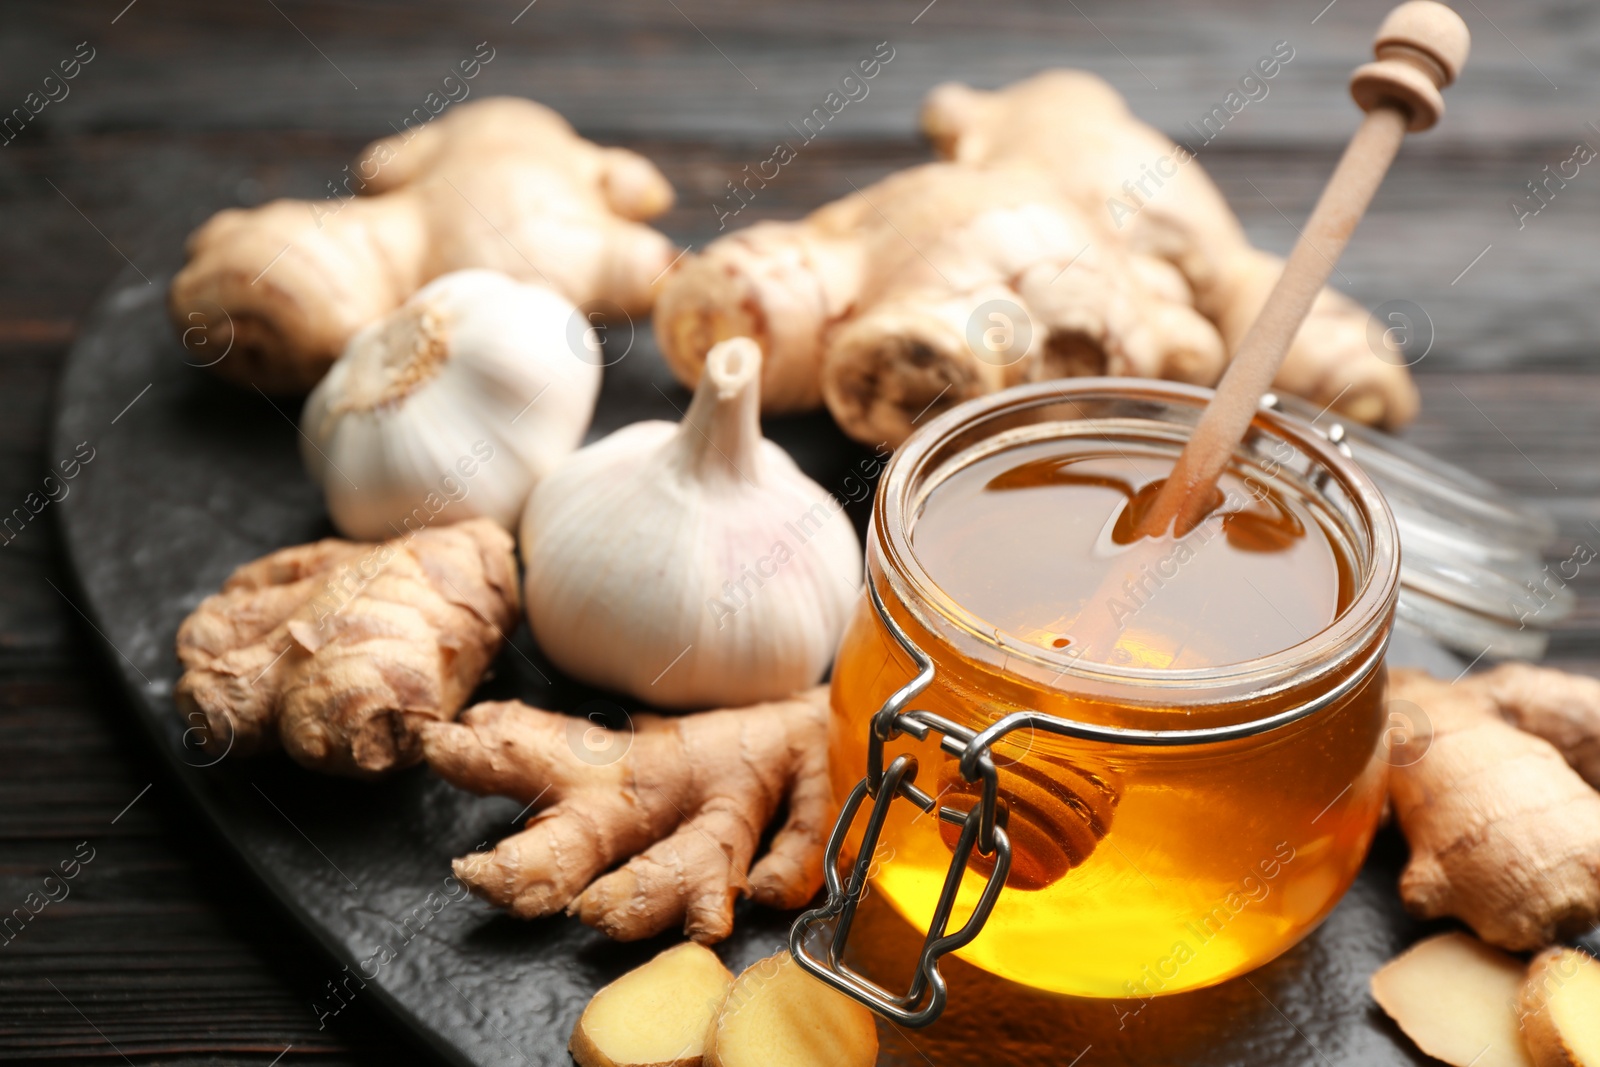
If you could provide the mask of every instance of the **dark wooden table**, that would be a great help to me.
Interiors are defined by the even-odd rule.
[[[355,150],[407,116],[480,41],[495,50],[473,92],[526,94],[562,109],[587,136],[648,152],[677,186],[681,200],[662,228],[697,248],[713,237],[725,182],[812,111],[846,69],[886,40],[896,52],[864,100],[851,104],[736,220],[791,216],[927,155],[914,130],[919,97],[946,77],[994,86],[1051,65],[1086,66],[1113,80],[1144,117],[1178,136],[1281,39],[1296,50],[1291,64],[1206,150],[1204,160],[1261,244],[1285,251],[1357,116],[1342,91],[1388,0],[1032,3],[683,0],[312,3],[308,0],[107,0],[70,4],[40,1],[0,9],[0,117],[43,88],[60,97],[0,141],[0,514],[20,505],[60,459],[44,449],[58,366],[99,291],[129,263],[150,272],[174,262],[183,233],[219,207],[285,196],[322,196]],[[60,559],[49,506],[23,528],[0,534],[0,916],[47,887],[55,899],[0,946],[0,1057],[173,1063],[416,1062],[422,1054],[374,1010],[358,1002],[322,1031],[312,1008],[331,966],[268,900],[187,807],[127,715]],[[1370,305],[1405,299],[1425,310],[1437,342],[1417,369],[1425,407],[1409,438],[1547,506],[1561,519],[1561,559],[1579,542],[1600,547],[1600,364],[1592,355],[1600,327],[1600,162],[1548,190],[1538,215],[1527,188],[1587,144],[1600,151],[1600,8],[1583,0],[1460,0],[1475,50],[1442,128],[1409,144],[1343,263],[1337,284]],[[1552,662],[1600,673],[1600,586],[1591,563],[1574,580],[1581,607],[1555,634]],[[44,878],[62,861],[93,855],[65,888]],[[44,77],[75,56],[91,57],[63,89]]]

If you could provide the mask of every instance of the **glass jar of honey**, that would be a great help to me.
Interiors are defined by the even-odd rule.
[[[1198,420],[1210,391],[1156,380],[1080,379],[1024,386],[957,406],[918,432],[897,450],[879,486],[868,543],[867,591],[841,643],[832,678],[831,775],[844,810],[829,845],[828,901],[796,923],[790,944],[803,966],[903,1024],[926,1025],[944,1006],[939,957],[952,951],[985,970],[1036,988],[1089,997],[1143,998],[1214,984],[1270,961],[1310,932],[1336,904],[1360,868],[1383,809],[1386,782],[1383,656],[1394,616],[1400,562],[1394,518],[1371,480],[1306,420],[1264,409],[1219,485],[1216,509],[1184,537],[1134,538],[1130,532]],[[928,937],[909,992],[885,990],[845,961],[854,907],[869,886]]]

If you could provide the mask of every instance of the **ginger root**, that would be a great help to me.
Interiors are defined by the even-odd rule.
[[[568,1047],[578,1067],[701,1067],[707,1033],[735,979],[712,951],[693,941],[671,947],[595,993],[574,1028]]]
[[[1472,681],[1485,687],[1502,716],[1519,728],[1551,742],[1590,785],[1600,788],[1600,679],[1510,661],[1475,677]]]
[[[257,208],[223,210],[193,233],[187,243],[188,262],[173,280],[168,302],[172,320],[192,352],[222,354],[212,366],[224,378],[275,393],[303,393],[318,381],[357,330],[396,308],[426,281],[469,266],[491,268],[552,289],[576,304],[604,298],[632,315],[650,307],[653,282],[676,254],[666,238],[640,223],[664,212],[674,200],[671,186],[648,160],[628,150],[598,146],[578,136],[558,113],[532,101],[500,96],[462,105],[430,124],[372,143],[350,168],[341,198],[319,201],[278,200]]]
[[[1230,355],[1263,306],[1282,269],[1282,259],[1254,248],[1218,189],[1190,152],[1132,115],[1122,97],[1101,79],[1084,71],[1047,71],[992,93],[953,83],[934,88],[926,100],[922,124],[944,158],[971,163],[1027,163],[1046,171],[1085,212],[1109,219],[1134,253],[1158,257],[1176,267],[1194,294],[1194,306],[1219,330]],[[1378,357],[1369,338],[1369,314],[1343,295],[1325,288],[1296,337],[1274,383],[1277,389],[1332,408],[1360,422],[1393,428],[1410,421],[1418,407],[1417,393],[1405,367]]]
[[[1524,981],[1523,963],[1460,932],[1451,932],[1423,940],[1378,970],[1370,979],[1370,990],[1377,1003],[1424,1053],[1455,1067],[1535,1067],[1524,1044],[1515,1005]]]
[[[1408,909],[1427,919],[1449,915],[1465,920],[1486,942],[1512,950],[1536,949],[1600,923],[1600,796],[1570,767],[1551,743],[1514,727],[1500,717],[1534,705],[1523,698],[1536,691],[1517,682],[1517,674],[1493,671],[1450,684],[1416,671],[1391,671],[1391,701],[1408,701],[1422,709],[1429,746],[1419,761],[1393,769],[1390,789],[1394,812],[1413,852],[1399,884]]]
[[[281,744],[299,764],[339,774],[370,777],[420,760],[419,722],[453,718],[472,692],[518,615],[516,568],[511,537],[492,520],[477,519],[371,545],[332,539],[280,550],[238,568],[215,595],[206,598],[178,629],[177,654],[185,669],[174,694],[178,708],[210,753],[247,755]]]
[[[763,346],[763,409],[782,413],[826,405],[844,431],[862,442],[898,444],[920,420],[962,401],[1021,382],[1071,374],[1108,373],[1211,383],[1224,366],[1224,350],[1216,330],[1194,310],[1187,282],[1162,260],[1130,253],[1109,227],[1063,197],[1048,176],[1031,167],[931,163],[900,172],[793,223],[764,222],[722,238],[679,266],[664,285],[655,314],[657,336],[669,364],[684,383],[696,382],[711,345],[730,336],[751,336]]]
[[[1532,962],[1520,991],[1518,1003],[1527,1047],[1537,1067],[1600,1067],[1600,962],[1577,949],[1556,947],[1539,955]]]
[[[871,1010],[808,975],[786,950],[749,966],[735,981],[723,1007],[710,1028],[705,1044],[705,1067],[871,1067],[877,1060],[878,1044],[875,1020]]]
[[[685,384],[695,383],[709,347],[730,335],[754,336],[765,351],[762,399],[769,413],[805,410],[823,400],[846,433],[866,443],[899,443],[920,420],[954,404],[1018,382],[1088,374],[1132,375],[1213,384],[1276,280],[1282,261],[1251,248],[1237,219],[1193,158],[1132,116],[1120,96],[1093,74],[1056,70],[992,93],[946,84],[928,96],[922,123],[946,162],[910,168],[790,223],[763,222],[721,238],[679,265],[664,285],[655,311],[656,333],[668,363]],[[1366,313],[1336,292],[1323,292],[1282,367],[1276,386],[1365,422],[1395,427],[1415,414],[1417,395],[1406,370],[1373,354]],[[1165,158],[1173,174],[1151,189],[1149,166]]]
[[[455,874],[480,896],[524,919],[565,911],[618,940],[643,939],[680,924],[693,940],[712,944],[731,933],[735,899],[747,895],[773,908],[792,909],[810,900],[822,883],[822,849],[835,815],[827,773],[825,686],[786,700],[677,717],[635,716],[629,731],[605,731],[573,718],[512,702],[479,704],[462,714],[460,721],[423,723],[422,745],[428,765],[445,780],[473,793],[509,796],[536,809],[523,830],[485,851],[455,860]],[[785,798],[789,814],[766,856],[750,866],[763,831]]]

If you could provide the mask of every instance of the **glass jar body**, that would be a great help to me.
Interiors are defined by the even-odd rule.
[[[1110,811],[1105,834],[1082,864],[1038,888],[1006,887],[978,940],[957,955],[1008,979],[1057,992],[1096,997],[1143,997],[1209,985],[1257,967],[1292,947],[1325,917],[1355,878],[1379,821],[1385,790],[1383,676],[1380,668],[1332,707],[1267,739],[1246,739],[1194,750],[1133,748],[1031,734],[996,747],[1002,796],[1010,806],[1015,867],[1030,865],[1048,879],[1052,857],[1029,854],[1030,840],[1016,826],[1023,811],[1041,837],[1071,836],[1023,795],[1039,777],[1073,783],[1095,778],[1115,800],[1088,803]],[[916,669],[864,599],[845,634],[834,672],[830,756],[835,794],[844,797],[865,767],[871,716]],[[926,929],[951,858],[948,840],[936,819],[905,803],[891,811],[873,867],[872,886],[918,929]],[[967,726],[985,726],[1007,713],[1030,708],[1081,721],[1095,721],[1117,711],[1071,695],[1006,684],[947,657],[915,705]],[[902,736],[889,751],[914,753],[922,769],[918,781],[948,805],[964,809],[977,799],[936,744]],[[983,871],[968,871],[955,914],[967,915],[981,890]],[[889,611],[922,648],[926,635],[891,604]],[[1259,705],[1265,715],[1308,693],[1289,693]]]
[[[940,457],[931,445],[916,455],[898,455],[885,476],[868,545],[868,575],[896,627],[934,660],[935,676],[909,706],[979,729],[1015,711],[1036,711],[1072,721],[1161,730],[1251,722],[1311,703],[1318,710],[1276,729],[1224,742],[1164,747],[1089,742],[1037,731],[1011,735],[993,748],[1014,853],[1011,875],[979,937],[957,954],[989,971],[1030,986],[1081,996],[1137,999],[1210,985],[1250,970],[1283,953],[1318,925],[1354,880],[1379,822],[1386,790],[1383,652],[1393,618],[1395,571],[1391,518],[1375,493],[1326,489],[1347,519],[1352,568],[1364,581],[1335,634],[1262,664],[1244,664],[1229,672],[1184,672],[1172,679],[1088,677],[1069,661],[1053,676],[947,605],[909,550],[909,525]],[[918,669],[865,596],[843,638],[833,674],[830,761],[836,794],[842,798],[863,775],[873,715]],[[892,807],[871,867],[871,887],[918,929],[927,930],[951,859],[951,825],[902,802]],[[936,741],[902,735],[886,744],[885,759],[909,752],[919,760],[917,784],[946,806],[965,812],[979,795]],[[1313,492],[1319,465],[1351,476],[1312,441],[1289,434]],[[952,928],[970,912],[989,872],[975,861],[963,880]],[[1176,413],[1145,404],[1143,415],[1182,427],[1192,413],[1185,387],[1166,387],[1180,393]],[[1000,411],[1001,433],[1016,432],[1019,413]]]

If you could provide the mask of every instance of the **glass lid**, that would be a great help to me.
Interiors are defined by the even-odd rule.
[[[1346,420],[1297,398],[1268,393],[1261,406],[1300,417],[1357,462],[1382,490],[1395,516],[1401,540],[1401,579],[1397,624],[1426,635],[1469,657],[1534,659],[1544,655],[1550,626],[1573,611],[1576,596],[1542,559],[1541,550],[1556,538],[1555,522],[1539,508],[1466,471],[1390,435]]]

